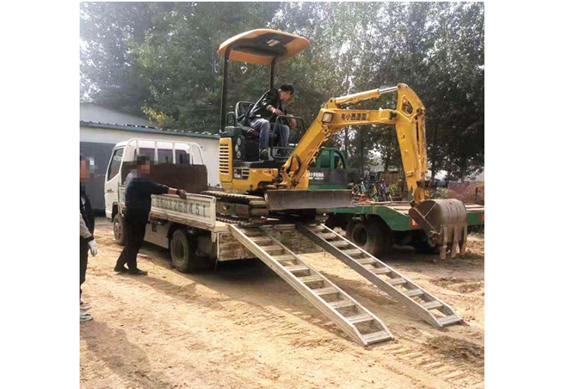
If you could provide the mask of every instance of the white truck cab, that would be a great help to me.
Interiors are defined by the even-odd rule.
[[[148,157],[156,164],[180,164],[203,165],[205,164],[201,146],[194,142],[188,142],[178,141],[174,142],[134,138],[127,141],[121,142],[115,145],[113,149],[106,173],[105,178],[105,212],[107,219],[113,220],[118,212],[118,189],[119,185],[124,185],[123,181],[126,177],[124,170],[126,166],[132,167],[132,163],[136,162],[137,155],[143,155]]]
[[[145,233],[145,242],[170,250],[173,266],[180,271],[189,272],[201,269],[211,268],[213,263],[250,258],[254,256],[251,251],[232,236],[229,224],[216,218],[217,208],[216,197],[203,193],[209,190],[208,172],[201,146],[194,142],[176,142],[137,138],[115,144],[112,152],[105,178],[105,197],[106,217],[112,220],[115,240],[120,246],[126,243],[124,219],[125,202],[124,197],[125,191],[124,182],[129,172],[136,168],[136,159],[138,155],[145,155],[155,162],[150,177],[157,182],[172,187],[186,190],[188,194],[186,199],[180,199],[177,195],[151,195],[151,207]],[[262,227],[271,235],[283,241],[290,241],[292,247],[303,246],[310,242],[295,233],[294,223],[274,227],[271,223]]]

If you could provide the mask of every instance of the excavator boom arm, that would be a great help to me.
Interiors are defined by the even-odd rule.
[[[311,162],[326,141],[342,129],[352,125],[386,124],[395,125],[407,184],[408,190],[414,194],[414,200],[419,203],[428,197],[426,184],[427,164],[427,157],[425,133],[425,107],[415,93],[406,84],[398,84],[398,86],[384,89],[377,89],[332,99],[327,102],[295,148],[286,162],[280,172],[281,187],[294,188],[299,182],[308,169]],[[362,110],[342,109],[347,106],[373,99],[378,99],[382,94],[397,92],[398,97],[396,109]]]

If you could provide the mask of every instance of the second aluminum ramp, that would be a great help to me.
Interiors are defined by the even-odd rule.
[[[440,328],[461,322],[464,320],[452,310],[449,306],[426,291],[398,272],[331,229],[322,224],[316,225],[310,225],[298,223],[297,228],[300,232],[329,253],[339,259],[410,310],[425,321],[436,327]]]

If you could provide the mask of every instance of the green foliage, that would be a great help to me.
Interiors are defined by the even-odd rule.
[[[221,61],[216,50],[223,41],[241,32],[258,28],[274,28],[309,38],[311,46],[297,57],[277,66],[276,84],[292,83],[296,90],[294,98],[288,105],[291,112],[304,118],[307,125],[313,120],[323,102],[332,97],[405,83],[414,89],[425,105],[429,163],[432,168],[447,170],[452,180],[482,171],[484,162],[484,3],[317,2],[293,3],[243,3],[81,3],[81,96],[127,112],[139,113],[144,106],[171,119],[168,125],[182,130],[217,133],[219,125],[221,80]],[[381,154],[383,161],[378,170],[391,166],[401,168],[400,152],[394,129],[390,126],[352,127],[336,135],[327,145],[343,148],[348,152],[350,167],[361,170],[378,163]],[[228,110],[239,100],[255,101],[268,88],[269,68],[258,65],[232,63],[229,71]],[[362,108],[378,109],[378,102],[367,102]],[[389,107],[395,103],[388,98],[382,104]]]
[[[159,112],[150,107],[144,106],[142,110],[146,117],[150,119],[153,124],[159,128],[166,129],[171,129],[175,122],[175,119],[168,115],[163,112]]]
[[[141,82],[138,63],[134,59],[128,46],[129,42],[142,41],[146,31],[153,27],[153,15],[158,8],[167,7],[166,3],[137,3],[135,8],[133,3],[117,3],[101,2],[95,3],[81,2],[80,7],[80,97],[82,101],[95,101],[128,113],[141,114],[141,108],[150,97],[148,86]]]
[[[387,187],[387,189],[388,193],[393,197],[397,196],[398,195],[398,191],[397,184],[392,184]]]
[[[447,188],[439,187],[433,192],[431,197],[435,199],[448,199],[449,197],[449,191]]]

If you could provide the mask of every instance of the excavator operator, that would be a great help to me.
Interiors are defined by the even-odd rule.
[[[246,120],[246,124],[251,127],[250,131],[259,133],[259,140],[260,160],[269,160],[269,142],[270,136],[277,135],[279,147],[286,147],[288,143],[290,127],[283,124],[275,124],[274,122],[277,116],[286,114],[282,104],[290,99],[294,92],[293,85],[285,84],[278,89],[273,88],[263,94],[251,109]],[[296,124],[292,118],[289,124],[295,128]]]

